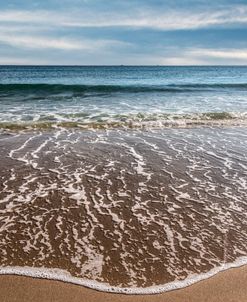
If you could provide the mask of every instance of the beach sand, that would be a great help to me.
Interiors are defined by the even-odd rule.
[[[0,276],[0,302],[12,302],[16,301],[21,302],[67,302],[80,302],[84,301],[89,302],[131,302],[129,301],[138,302],[189,302],[247,302],[247,267],[246,265],[239,268],[231,269],[220,273],[213,277],[195,284],[186,288],[156,295],[136,296],[131,295],[111,294],[97,291],[71,284],[56,281],[36,279],[28,277],[5,275]]]

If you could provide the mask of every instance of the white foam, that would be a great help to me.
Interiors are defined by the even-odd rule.
[[[101,282],[103,283],[93,280],[85,279],[74,277],[68,272],[64,270],[58,269],[37,268],[29,267],[12,267],[8,266],[4,267],[0,267],[0,275],[16,275],[27,276],[37,278],[56,280],[84,286],[93,289],[101,291],[115,293],[141,295],[152,294],[156,294],[165,292],[186,287],[195,283],[209,278],[215,275],[220,272],[228,269],[233,268],[239,267],[247,264],[247,256],[238,258],[235,262],[229,263],[225,263],[222,265],[211,270],[206,273],[199,274],[195,274],[190,276],[184,280],[176,281],[168,283],[161,285],[146,287],[145,288],[139,287],[117,287]]]

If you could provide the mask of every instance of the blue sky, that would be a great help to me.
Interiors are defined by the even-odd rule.
[[[5,1],[0,0],[0,64],[21,64],[110,65],[119,64],[142,65],[229,65],[233,64],[247,65],[247,1],[221,0],[214,1],[146,0],[57,0],[14,0]]]

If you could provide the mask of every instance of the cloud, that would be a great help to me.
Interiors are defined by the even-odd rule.
[[[13,35],[4,35],[0,34],[0,40],[2,43],[23,48],[46,48],[61,49],[66,50],[81,49],[88,48],[89,45],[85,44],[79,43],[76,41],[70,41],[66,39],[53,39],[45,37],[18,35],[19,36]]]
[[[198,49],[191,50],[190,49],[189,54],[196,57],[207,57],[224,59],[228,59],[245,60],[246,64],[247,62],[247,49],[226,49],[222,50],[218,49],[202,49],[198,48]]]
[[[231,1],[221,0],[207,6],[190,2],[181,1],[181,5],[176,1],[142,1],[138,0],[128,1],[88,1],[74,0],[66,6],[63,1],[55,11],[55,5],[50,5],[45,1],[38,6],[22,5],[15,9],[4,9],[0,3],[0,53],[0,64],[10,64],[13,55],[13,64],[34,62],[36,64],[51,64],[55,62],[59,64],[127,64],[199,65],[212,64],[247,64],[247,43],[245,37],[245,30],[247,26],[247,5],[235,5]],[[36,9],[42,7],[46,9]]]
[[[247,5],[241,5],[237,6],[230,6],[218,9],[212,8],[205,11],[197,10],[174,10],[170,9],[166,11],[159,10],[135,9],[131,11],[126,10],[107,13],[98,11],[82,11],[70,13],[40,10],[28,11],[8,10],[0,12],[0,22],[15,23],[31,23],[36,26],[39,24],[54,26],[73,27],[97,27],[117,27],[140,28],[148,28],[160,30],[179,30],[205,28],[216,26],[229,26],[239,24],[247,24]]]
[[[131,13],[115,15],[113,17],[110,15],[101,15],[97,17],[96,23],[93,18],[77,21],[79,20],[68,20],[64,19],[63,24],[64,26],[85,27],[118,27],[141,28],[146,28],[171,31],[176,30],[183,30],[205,28],[217,26],[227,26],[239,24],[247,24],[247,6],[241,6],[222,10],[204,11],[205,12],[197,11],[187,11],[171,10],[166,12],[158,11],[141,11],[134,13],[131,17]]]
[[[17,34],[19,35],[1,34],[0,32],[0,42],[2,43],[21,48],[25,48],[36,49],[34,48],[43,49],[49,49],[72,50],[83,50],[92,51],[101,48],[107,48],[122,45],[126,43],[120,41],[112,40],[79,40],[63,38],[55,38],[43,36],[39,36],[35,35],[36,36],[25,35]]]
[[[26,10],[6,10],[0,12],[0,22],[17,23],[46,23],[47,21],[50,23],[55,22],[56,24],[57,20],[51,19],[49,19],[53,16],[54,17],[59,15],[56,12],[37,10],[30,11]]]
[[[171,53],[169,57],[169,55],[165,58],[159,58],[157,63],[158,65],[177,66],[183,66],[200,65],[205,65],[208,63],[198,58],[196,58],[188,56],[181,54],[181,56],[173,56]]]
[[[213,64],[222,65],[232,65],[236,64],[243,65],[247,65],[247,49],[227,49],[193,48],[182,49],[174,48],[169,49],[171,50],[166,49],[166,54],[163,56],[156,56],[156,64],[165,65],[209,65]]]
[[[2,57],[1,55],[0,61],[0,65],[30,65],[34,64],[34,63],[33,59],[20,58],[12,57]],[[40,64],[43,62],[39,61]],[[45,63],[44,61],[43,63]]]
[[[9,10],[0,12],[0,43],[20,48],[35,49],[54,49],[70,51],[77,50],[93,51],[103,49],[107,49],[122,46],[130,45],[130,43],[120,41],[116,39],[112,39],[94,38],[96,39],[85,38],[81,35],[73,35],[73,30],[61,35],[61,32],[65,26],[68,19],[67,15],[62,14],[50,11],[17,11]],[[75,36],[72,39],[71,36]]]

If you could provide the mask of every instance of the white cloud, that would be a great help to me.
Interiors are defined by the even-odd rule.
[[[230,50],[204,49],[198,48],[184,49],[172,48],[165,51],[165,55],[155,54],[135,54],[125,57],[120,57],[120,59],[116,53],[106,55],[106,51],[101,57],[93,55],[93,57],[86,64],[105,64],[103,65],[111,64],[154,65],[182,65],[186,66],[191,65],[211,65],[215,64],[220,65],[235,65],[233,64],[243,65],[247,65],[247,49],[241,50],[232,49]],[[36,56],[34,56],[28,59],[24,58],[13,57],[1,56],[0,60],[0,64],[54,64],[54,60],[48,57],[41,58]],[[60,58],[59,64],[78,64],[78,57],[69,56]]]
[[[69,50],[87,48],[88,46],[89,45],[84,45],[75,41],[70,41],[63,39],[54,39],[43,37],[32,36],[12,35],[4,35],[0,34],[0,42],[10,45],[25,48],[51,48]]]
[[[117,46],[121,46],[129,44],[121,41],[106,39],[86,39],[82,37],[74,38],[68,37],[65,35],[57,34],[53,27],[60,29],[65,25],[68,18],[66,15],[49,11],[15,11],[11,10],[9,11],[4,11],[0,12],[0,43],[2,43],[20,48],[41,49],[79,50],[92,51]]]
[[[203,65],[207,64],[205,61],[200,59],[201,58],[196,58],[188,56],[184,56],[182,53],[181,56],[177,55],[178,56],[169,56],[169,55],[165,58],[160,58],[159,62],[158,64],[163,65],[174,66],[172,65],[179,66],[184,66],[199,65]]]
[[[57,20],[51,19],[52,15],[54,17],[59,15],[55,12],[45,11],[41,11],[35,10],[37,11],[17,10],[6,10],[0,12],[0,22],[22,23],[45,23],[48,21],[49,23],[54,22]]]
[[[222,50],[216,49],[202,49],[198,48],[200,49],[194,49],[189,51],[190,55],[192,55],[198,57],[207,57],[224,59],[228,59],[245,60],[246,64],[247,62],[247,49],[226,49]]]
[[[168,51],[166,48],[166,53],[165,57],[156,57],[157,64],[166,65],[207,65],[214,64],[231,65],[236,64],[243,65],[247,65],[247,49],[216,49],[192,48],[182,49],[180,50],[175,48]],[[172,54],[175,53],[175,55]]]
[[[95,23],[94,18],[78,20],[63,20],[63,25],[67,26],[90,27],[124,27],[149,28],[163,30],[180,30],[191,29],[206,28],[212,26],[224,26],[236,24],[247,24],[247,6],[242,6],[216,11],[207,11],[203,12],[197,11],[192,12],[190,11],[168,11],[163,13],[162,11],[156,12],[141,12],[131,15],[131,13],[126,15],[101,15],[97,17],[97,21]]]
[[[34,64],[34,61],[31,59],[20,58],[12,57],[1,56],[0,61],[0,65],[27,65]],[[45,63],[46,62],[41,62],[41,59],[39,62],[41,65],[41,63]]]
[[[90,51],[97,50],[100,48],[104,48],[121,45],[126,44],[120,41],[110,40],[76,40],[64,38],[53,38],[49,37],[41,36],[22,35],[18,33],[18,35],[12,34],[0,34],[0,42],[2,43],[21,48],[28,48],[49,49],[72,50],[85,50]]]
[[[191,29],[204,28],[212,26],[224,26],[236,24],[247,24],[247,5],[243,5],[224,8],[204,11],[189,11],[169,10],[165,12],[159,11],[145,11],[140,9],[137,11],[112,12],[108,14],[100,12],[90,12],[86,11],[74,12],[69,13],[39,10],[33,11],[21,11],[9,10],[0,12],[0,22],[17,23],[31,23],[35,26],[43,24],[52,26],[75,27],[122,27],[149,28],[165,30]]]

